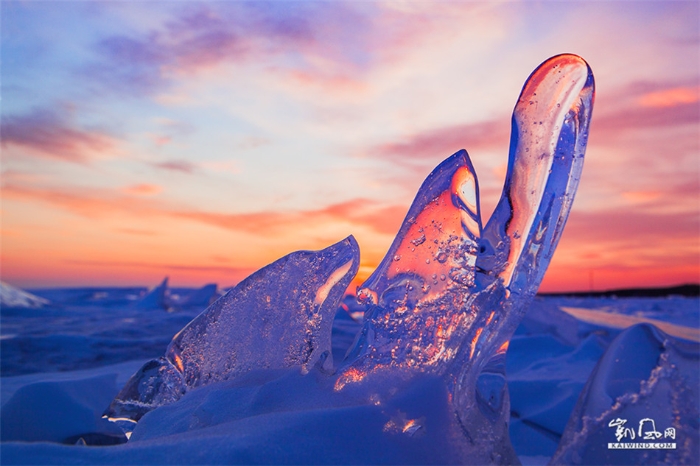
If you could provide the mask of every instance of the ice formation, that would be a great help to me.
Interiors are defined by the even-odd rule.
[[[698,344],[673,338],[652,325],[644,323],[629,327],[614,340],[598,363],[578,399],[551,464],[700,464],[700,446],[698,420],[700,416],[699,398],[700,377],[698,370],[700,355]],[[622,447],[641,444],[654,446],[627,448]]]
[[[0,281],[0,307],[31,308],[39,308],[48,305],[49,301],[8,284],[4,282]]]
[[[177,400],[189,389],[232,378],[253,369],[271,369],[298,366],[307,371],[318,363],[325,368],[332,368],[332,360],[330,339],[332,322],[340,300],[359,266],[359,249],[354,238],[351,236],[321,251],[298,251],[284,257],[254,273],[213,304],[178,333],[167,348],[165,356],[147,363],[132,377],[111,404],[105,414],[113,420],[137,421],[147,412],[154,408]]]
[[[443,461],[465,463],[518,463],[508,436],[509,399],[505,382],[504,360],[508,342],[538,288],[568,217],[581,172],[595,89],[590,68],[579,56],[561,54],[546,61],[528,78],[514,110],[508,169],[502,196],[488,224],[482,226],[477,178],[466,151],[461,150],[442,162],[424,181],[389,251],[377,269],[358,290],[358,298],[366,307],[363,326],[337,373],[315,384],[315,401],[337,396],[341,405],[359,397],[364,410],[375,410],[380,419],[409,381],[439,381],[445,396],[445,409],[452,413],[441,426],[447,439]],[[204,312],[175,336],[164,357],[146,364],[126,385],[108,409],[109,418],[136,421],[148,411],[178,399],[189,389],[250,374],[254,370],[300,366],[306,371],[319,362],[327,370],[331,368],[330,327],[343,292],[358,269],[359,251],[352,237],[319,252],[296,252],[256,272]],[[432,423],[429,411],[410,419],[397,411],[384,426],[384,432],[410,436],[425,434],[424,422]],[[150,435],[148,424],[134,432],[137,439]],[[163,421],[155,429],[162,432]]]
[[[134,303],[133,307],[136,309],[148,310],[157,309],[168,309],[167,297],[168,291],[168,277],[165,277],[163,281],[157,286],[152,289],[142,298],[138,301]]]
[[[218,291],[218,287],[216,283],[212,283],[206,285],[201,288],[194,291],[182,299],[178,304],[180,307],[193,307],[200,306],[204,307],[213,303],[217,296]]]
[[[493,456],[484,459],[490,462],[510,462],[516,460],[506,434],[509,409],[503,362],[508,342],[542,279],[562,232],[571,207],[582,167],[594,95],[593,75],[585,61],[575,55],[561,55],[548,59],[534,71],[523,88],[513,114],[509,161],[504,190],[494,213],[482,230],[477,179],[466,152],[460,151],[438,166],[421,187],[395,240],[379,267],[358,291],[358,298],[368,305],[363,329],[351,351],[336,384],[339,389],[387,367],[399,368],[444,376],[449,386],[451,400],[465,435],[472,441],[487,438]]]

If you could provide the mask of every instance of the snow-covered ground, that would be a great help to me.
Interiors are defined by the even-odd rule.
[[[85,446],[81,444],[120,442],[120,430],[100,416],[126,381],[146,360],[162,356],[172,336],[206,307],[214,289],[193,301],[186,298],[196,290],[171,290],[171,297],[151,293],[147,300],[145,289],[87,289],[33,290],[36,299],[10,306],[3,301],[0,334],[2,361],[2,464],[91,463],[105,464],[184,463],[453,463],[454,432],[442,383],[431,377],[414,379],[396,395],[382,380],[370,381],[371,388],[338,392],[324,386],[324,374],[315,371],[305,377],[297,370],[256,371],[241,379],[209,385],[193,391],[175,403],[155,410],[142,419],[129,442],[118,446]],[[616,429],[607,425],[615,419],[600,419],[598,431],[590,423],[576,430],[576,423],[599,408],[606,395],[595,395],[597,389],[617,394],[630,410],[624,432],[630,440],[630,427],[641,436],[640,420],[655,419],[657,432],[664,433],[673,415],[696,417],[687,422],[689,430],[676,429],[675,443],[697,446],[699,401],[697,383],[700,301],[696,298],[583,298],[537,297],[510,343],[506,363],[511,406],[510,439],[523,464],[547,464],[561,443],[555,463],[616,463],[606,445],[616,441]],[[333,357],[338,363],[361,326],[340,309],[333,326]],[[656,462],[657,451],[627,450],[618,462]],[[615,340],[626,327],[644,322],[656,324],[666,334],[641,326]],[[626,379],[614,364],[625,359]],[[580,456],[583,443],[592,456]],[[678,458],[694,461],[697,454]]]

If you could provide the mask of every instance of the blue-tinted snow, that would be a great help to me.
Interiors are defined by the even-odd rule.
[[[101,406],[100,400],[109,400],[146,359],[160,356],[173,335],[204,308],[146,311],[137,311],[130,306],[145,289],[65,289],[61,290],[32,290],[35,295],[51,300],[51,306],[40,309],[2,308],[2,412],[3,424],[26,412],[28,420],[37,411],[27,410],[29,405],[41,407],[47,398],[56,405],[51,416],[47,414],[43,425],[33,422],[50,441],[64,435],[68,439],[94,421],[85,414],[89,408],[96,415],[107,406]],[[647,317],[682,324],[694,325],[700,315],[698,298],[548,298],[536,298],[512,340],[507,355],[507,372],[511,401],[511,441],[524,464],[545,464],[554,453],[581,391],[601,356],[621,330],[582,322],[559,310],[560,305]],[[259,410],[267,406],[268,414],[254,420],[231,419],[209,429],[169,435],[117,447],[89,448],[46,443],[3,443],[1,464],[59,462],[122,463],[203,462],[223,457],[235,447],[240,462],[281,460],[257,451],[251,446],[265,444],[265,449],[300,448],[289,444],[292,439],[280,430],[264,430],[263,419],[271,425],[302,422],[300,417],[280,410],[286,399],[284,393],[262,397],[258,389]],[[298,408],[309,408],[308,403],[317,403],[315,413],[328,431],[328,440],[339,455],[355,441],[363,440],[361,419],[380,415],[371,406],[348,403],[344,411],[329,412],[323,407],[324,399],[312,400],[307,386],[292,385],[287,402]],[[340,309],[333,326],[333,349],[335,361],[340,361],[361,325],[351,319],[349,312],[358,315],[358,308],[350,298],[345,300],[347,309]],[[235,392],[223,385],[202,393],[210,407],[222,406],[220,417],[236,408],[227,404]],[[244,427],[254,436],[246,449],[231,445],[229,434]],[[21,388],[47,382],[52,384],[27,391],[11,405],[6,405]],[[217,450],[221,453],[216,457],[197,456],[191,451]],[[294,380],[294,374],[281,373],[276,376]],[[313,416],[307,409],[296,411],[301,416]],[[191,290],[180,289],[177,293],[185,297]],[[438,389],[426,382],[425,391]],[[364,449],[368,454],[373,452],[371,444]],[[191,409],[183,405],[183,417]],[[176,429],[174,422],[163,428]],[[293,402],[305,398],[306,405]],[[415,463],[426,459],[417,455]],[[361,463],[365,457],[355,456]]]

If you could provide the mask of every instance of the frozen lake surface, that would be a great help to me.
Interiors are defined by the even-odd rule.
[[[2,446],[2,463],[131,463],[170,462],[205,463],[230,461],[275,463],[289,457],[291,462],[434,463],[442,461],[434,452],[420,452],[421,442],[435,442],[444,432],[426,429],[425,440],[397,437],[377,451],[370,444],[364,452],[350,452],[355,442],[372,442],[362,432],[366,425],[381,422],[382,411],[372,410],[351,397],[341,400],[317,396],[313,403],[304,400],[314,391],[313,374],[303,378],[296,369],[275,371],[232,384],[224,382],[196,390],[178,402],[150,413],[134,440],[119,447],[87,447],[60,445],[91,431],[119,434],[99,416],[126,381],[146,360],[161,356],[174,334],[203,310],[206,304],[188,305],[185,298],[196,290],[172,289],[168,308],[144,309],[136,304],[147,290],[137,288],[83,289],[33,290],[33,294],[50,302],[40,307],[3,307],[0,340],[2,347],[2,441],[15,440]],[[587,298],[537,297],[516,332],[507,351],[506,370],[511,403],[510,439],[523,464],[546,464],[554,454],[586,381],[615,337],[631,323],[655,321],[669,324],[666,332],[698,344],[700,324],[700,302],[697,298]],[[391,408],[405,417],[411,409],[433,413],[440,412],[439,389],[429,378],[416,383],[415,393]],[[335,362],[340,362],[361,326],[341,307],[333,324],[332,343]],[[326,446],[314,444],[322,440],[310,433],[304,446],[286,435],[287,430],[303,424],[304,415],[324,429]],[[183,451],[198,445],[207,450],[199,456],[181,456]],[[205,406],[215,410],[201,420]],[[197,430],[191,424],[196,417],[203,425]],[[345,298],[350,311],[355,310],[352,298]],[[293,451],[283,454],[275,449],[291,447]],[[423,407],[427,396],[438,400]],[[227,436],[239,439],[235,449]],[[243,443],[241,431],[248,432]],[[609,441],[615,440],[611,428]]]

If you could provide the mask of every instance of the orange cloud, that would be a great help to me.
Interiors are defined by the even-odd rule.
[[[134,215],[150,215],[161,210],[161,204],[107,190],[94,189],[77,191],[56,190],[24,187],[19,185],[6,184],[2,189],[2,194],[5,199],[17,199],[44,202],[64,209],[85,217],[93,218],[106,216],[113,212],[128,212]]]
[[[117,232],[126,233],[131,235],[148,236],[154,236],[157,234],[154,232],[149,230],[130,228],[118,228],[118,229],[113,230]]]
[[[179,219],[185,219],[219,227],[225,229],[262,235],[276,235],[291,228],[310,225],[342,221],[365,226],[371,230],[381,234],[395,234],[407,210],[407,206],[385,205],[364,199],[356,199],[313,210],[299,211],[267,211],[248,213],[227,213],[192,210],[183,210],[166,202],[153,199],[144,199],[143,195],[158,192],[159,187],[152,185],[135,185],[124,190],[124,194],[108,190],[95,189],[79,191],[55,190],[23,187],[18,185],[7,185],[2,188],[5,199],[23,199],[48,203],[86,217],[105,217],[117,212],[142,217],[162,216]]]
[[[659,264],[654,268],[632,267],[608,265],[604,266],[584,266],[560,265],[553,262],[546,275],[540,288],[540,292],[603,291],[617,289],[672,286],[691,283],[698,283],[700,276],[699,268],[690,264]]]
[[[205,266],[176,264],[148,263],[141,262],[119,261],[81,260],[68,259],[63,261],[68,264],[83,265],[94,267],[126,268],[130,269],[141,268],[174,271],[207,272],[214,272],[220,274],[225,274],[229,279],[238,281],[246,277],[256,270],[255,268],[247,267]]]
[[[648,209],[629,208],[594,212],[574,212],[569,219],[565,232],[555,254],[542,286],[541,291],[562,291],[589,290],[589,280],[592,273],[596,291],[624,287],[667,286],[688,283],[697,283],[700,279],[700,237],[696,234],[700,229],[700,220],[697,215],[689,215],[684,212],[670,212],[663,210],[654,213]]]
[[[144,197],[137,192],[150,190],[141,188],[135,190],[79,189],[65,190],[42,189],[9,184],[2,189],[5,205],[27,211],[27,206],[17,206],[16,201],[41,203],[83,217],[70,222],[71,234],[66,234],[64,221],[48,230],[40,228],[19,235],[3,259],[3,265],[7,275],[23,283],[66,284],[114,283],[127,284],[126,276],[134,283],[150,283],[168,271],[177,272],[177,279],[195,284],[199,281],[223,280],[238,281],[250,272],[295,249],[315,249],[327,246],[341,235],[355,234],[363,245],[362,270],[353,287],[366,278],[376,266],[398,229],[408,207],[403,205],[384,205],[364,199],[357,199],[305,211],[268,211],[248,213],[207,212],[190,209],[156,198]],[[251,247],[236,246],[231,250],[242,264],[231,266],[202,259],[216,253],[222,241],[237,241],[225,231],[213,232],[196,226],[206,225],[251,235]],[[28,260],[27,253],[36,258],[39,250],[46,252],[42,261]],[[200,245],[203,235],[213,240]],[[90,238],[85,241],[77,241],[81,237]],[[158,227],[165,224],[170,225],[164,229]],[[70,280],[59,277],[70,275]]]
[[[197,255],[181,254],[170,263],[162,246],[150,255],[143,255],[143,251],[130,252],[123,261],[118,257],[91,256],[89,247],[72,261],[59,254],[51,267],[41,272],[45,283],[67,273],[74,274],[74,279],[96,280],[98,276],[116,283],[124,283],[124,277],[118,278],[119,273],[126,274],[134,281],[139,276],[145,284],[156,280],[158,274],[170,269],[192,284],[218,276],[235,281],[247,275],[252,269],[294,249],[289,233],[314,231],[315,236],[304,239],[304,247],[322,246],[329,231],[341,230],[362,236],[362,264],[354,287],[367,277],[377,265],[399,227],[408,205],[386,205],[366,199],[355,199],[315,209],[294,211],[268,211],[248,213],[207,212],[189,209],[134,192],[101,189],[83,190],[50,190],[11,185],[3,187],[3,198],[9,208],[14,199],[45,203],[90,219],[127,215],[133,218],[136,229],[120,226],[118,230],[129,234],[133,240],[114,239],[136,247],[152,248],[154,232],[147,225],[158,218],[187,221],[254,235],[264,247],[246,261],[246,267],[230,267],[226,264],[207,265],[196,260]],[[626,194],[630,199],[645,202],[624,209],[595,211],[576,211],[571,215],[565,232],[542,287],[542,291],[586,290],[589,286],[589,274],[593,271],[596,289],[637,286],[670,285],[687,282],[697,282],[700,277],[699,263],[700,251],[700,218],[686,211],[664,208],[676,190],[691,199],[698,188],[696,183],[692,185],[679,185],[662,192],[630,191]],[[30,264],[22,265],[22,251],[16,250],[6,268],[13,276],[32,278]],[[192,241],[189,236],[167,238],[167,251],[177,250],[181,241]],[[91,268],[105,269],[94,277],[88,276]],[[115,226],[106,222],[105,227],[113,231]],[[100,222],[88,222],[99,230]],[[159,235],[157,244],[164,244]]]
[[[407,206],[385,206],[363,199],[355,199],[350,201],[331,205],[321,209],[302,211],[287,211],[283,212],[269,211],[235,214],[195,211],[174,211],[167,214],[175,217],[184,218],[228,229],[258,234],[276,234],[299,225],[310,225],[331,222],[345,221],[349,223],[364,225],[379,233],[386,234],[396,233],[407,210]]]
[[[646,93],[639,98],[639,104],[643,107],[671,107],[679,105],[696,103],[700,101],[700,89],[697,87],[675,87],[677,88],[666,89],[654,92]]]
[[[661,195],[661,191],[632,191],[628,192],[623,192],[622,195],[625,199],[634,203],[643,203],[651,201],[658,199]]]
[[[162,187],[158,185],[148,184],[136,184],[124,188],[124,192],[131,194],[142,196],[145,196],[157,194],[162,191]]]

